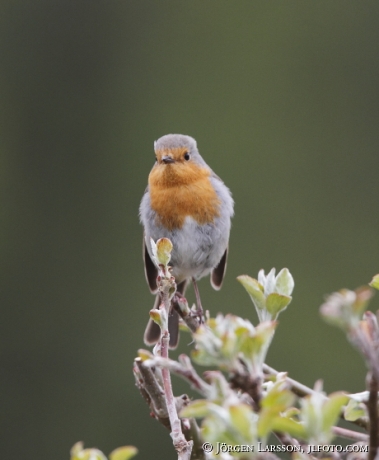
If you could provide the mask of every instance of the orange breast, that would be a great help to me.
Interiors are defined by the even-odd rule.
[[[206,224],[214,221],[215,217],[219,216],[219,209],[220,201],[210,181],[210,172],[206,169],[194,164],[183,163],[185,164],[175,163],[170,165],[159,164],[154,167],[149,176],[149,189],[152,209],[157,213],[160,223],[170,230],[178,229],[182,228],[186,217],[190,216],[196,220],[199,224]]]

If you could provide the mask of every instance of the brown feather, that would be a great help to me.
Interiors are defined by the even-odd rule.
[[[152,208],[157,214],[159,220],[159,224],[170,230],[182,228],[186,217],[191,216],[200,224],[204,224],[213,222],[215,218],[219,216],[219,211],[220,201],[214,188],[210,180],[210,172],[208,169],[195,164],[181,164],[180,162],[171,164],[158,164],[154,167],[149,176],[149,190]]]
[[[143,256],[145,272],[145,276],[151,292],[154,294],[157,293],[157,285],[156,281],[158,274],[157,268],[156,267],[154,263],[151,259],[148,251],[146,245],[145,239],[145,235],[143,235]]]
[[[212,270],[210,279],[212,287],[216,290],[220,290],[226,270],[227,261],[228,249],[227,247],[220,261],[216,267]]]

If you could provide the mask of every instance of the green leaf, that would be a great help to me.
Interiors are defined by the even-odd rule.
[[[248,293],[253,301],[256,307],[260,309],[265,309],[265,297],[263,293],[263,289],[259,282],[255,279],[247,275],[242,275],[237,277],[237,280],[241,283]]]
[[[294,402],[295,396],[288,390],[284,387],[283,382],[277,382],[269,391],[263,399],[262,398],[261,405],[262,409],[258,423],[258,429],[260,437],[266,437],[271,430],[275,419],[289,407]]]
[[[229,409],[231,420],[233,426],[237,432],[241,433],[245,440],[249,440],[251,436],[250,425],[251,427],[253,413],[251,409],[248,405],[242,404],[231,406]]]
[[[291,301],[292,297],[275,293],[270,293],[266,299],[266,307],[273,319],[277,319],[276,318],[280,312],[286,308]]]
[[[133,446],[124,446],[116,449],[109,454],[109,460],[128,460],[135,456],[138,452],[137,448]]]
[[[92,448],[83,449],[84,446],[82,442],[78,442],[72,447],[70,452],[71,458],[71,460],[107,460],[106,457],[100,450]]]
[[[258,421],[258,435],[262,438],[266,437],[268,434],[272,429],[273,422],[274,420],[278,415],[278,411],[274,408],[269,408],[261,412]]]
[[[378,274],[374,276],[372,280],[372,281],[368,284],[372,287],[378,290],[379,290],[379,274]]]
[[[153,359],[154,357],[154,356],[150,351],[143,349],[139,349],[138,352],[138,357],[143,361],[145,361],[149,359]]]
[[[157,258],[160,264],[167,266],[171,258],[171,252],[173,248],[172,242],[167,238],[161,238],[156,242]]]
[[[83,450],[84,446],[83,442],[79,441],[72,446],[71,451],[70,449],[71,460],[76,460],[80,454]]]
[[[163,319],[161,311],[157,309],[151,309],[149,313],[150,317],[161,329],[164,328],[164,319]]]
[[[283,416],[287,418],[291,418],[292,419],[296,417],[300,414],[300,410],[299,409],[294,407],[290,407],[290,408],[282,413],[282,417]]]
[[[294,402],[295,396],[288,390],[276,390],[274,387],[263,399],[261,403],[262,408],[266,408],[275,407],[277,410],[277,412],[282,412]]]
[[[323,415],[323,419],[322,423],[323,427],[323,431],[328,430],[334,425],[338,418],[342,408],[348,401],[348,396],[343,393],[340,392],[329,395],[329,399],[325,403],[322,409]]]
[[[247,357],[251,359],[254,357],[258,357],[260,353],[264,352],[267,353],[268,346],[269,346],[277,324],[275,321],[266,321],[268,322],[261,323],[256,327],[254,335],[248,335],[240,342],[239,347],[239,351]],[[262,361],[265,359],[262,357]]]
[[[352,399],[350,399],[344,411],[344,418],[348,421],[354,422],[355,421],[359,418],[366,416],[367,416],[367,412],[366,407],[363,403],[360,403]]]
[[[208,415],[209,415],[211,406],[214,404],[206,400],[197,400],[192,402],[181,410],[180,415],[181,417],[190,418],[192,417],[197,418],[202,418]]]
[[[275,289],[276,292],[283,295],[290,296],[293,290],[294,286],[294,280],[291,274],[287,268],[283,268],[278,274],[276,278],[276,282]]]
[[[296,422],[290,418],[280,417],[276,417],[272,423],[272,430],[277,431],[283,433],[287,433],[292,436],[296,438],[306,439],[306,431],[303,424]]]
[[[370,287],[366,286],[361,286],[354,291],[356,295],[356,299],[354,303],[353,304],[353,311],[357,314],[361,315],[367,308],[369,302],[372,297],[373,297],[374,293]]]

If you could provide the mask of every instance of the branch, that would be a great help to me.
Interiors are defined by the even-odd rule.
[[[189,358],[189,357],[184,354],[179,356],[179,362],[166,358],[159,356],[155,356],[144,363],[147,367],[158,366],[161,368],[165,368],[187,381],[191,386],[191,387],[197,391],[202,395],[206,397],[210,394],[212,387],[201,378],[193,367]]]
[[[290,435],[277,432],[278,431],[274,431],[273,433],[276,437],[283,445],[288,446],[293,446],[297,448],[301,445],[297,439],[290,436]],[[315,459],[315,457],[309,454],[309,457],[313,459]]]
[[[167,368],[163,368],[162,371],[163,386],[167,409],[171,427],[171,435],[175,449],[178,454],[178,460],[190,460],[193,443],[192,441],[187,441],[182,433],[181,422],[178,416],[175,404],[175,400],[172,389],[170,372]],[[166,317],[165,321],[162,322],[164,326],[161,331],[160,348],[160,354],[163,359],[168,359],[168,352],[170,335],[168,329],[168,320],[167,320],[171,305],[171,294],[173,286],[175,291],[176,285],[173,277],[158,277],[159,287],[162,294],[162,302],[160,309]]]
[[[147,402],[155,418],[157,418],[166,428],[170,429],[170,422],[169,420],[166,402],[163,391],[156,378],[156,377],[151,369],[145,365],[141,358],[136,358],[135,362],[138,372],[134,371],[138,388],[144,398]]]
[[[187,300],[182,296],[175,295],[172,302],[173,306],[185,323],[192,333],[196,332],[196,331],[200,325],[199,317],[198,317],[197,313],[190,309],[188,305]]]
[[[300,397],[310,396],[316,394],[314,390],[287,376],[286,379],[289,384],[290,384],[290,388],[293,393]],[[279,374],[279,372],[274,369],[266,364],[263,364],[263,369],[265,374],[268,375],[275,375],[275,376]]]
[[[178,454],[178,460],[189,460],[191,455],[193,441],[187,442],[182,432],[181,423],[176,410],[175,399],[173,395],[170,375],[170,371],[166,368],[162,369],[163,384],[169,419],[171,427],[171,432],[170,434],[173,440],[174,447]],[[163,331],[161,338],[161,354],[163,358],[168,358],[169,335],[168,331]]]
[[[186,439],[193,440],[193,446],[191,456],[191,460],[205,460],[205,453],[203,447],[203,442],[198,424],[194,418],[188,419],[188,424],[184,424],[183,431],[185,435]]]
[[[369,436],[364,433],[362,433],[343,428],[337,426],[333,426],[335,427],[332,427],[332,432],[337,436],[342,437],[347,439],[351,439],[357,442],[363,442],[367,444],[369,440]]]
[[[373,460],[376,458],[378,449],[379,442],[378,429],[378,411],[377,407],[378,403],[378,391],[379,387],[378,382],[375,376],[369,374],[368,376],[369,398],[366,404],[368,411],[370,423],[369,426],[369,451],[368,460]]]

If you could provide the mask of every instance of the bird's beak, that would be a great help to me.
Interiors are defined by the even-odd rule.
[[[162,162],[166,164],[174,163],[175,161],[171,156],[167,155],[166,156],[162,156]]]

